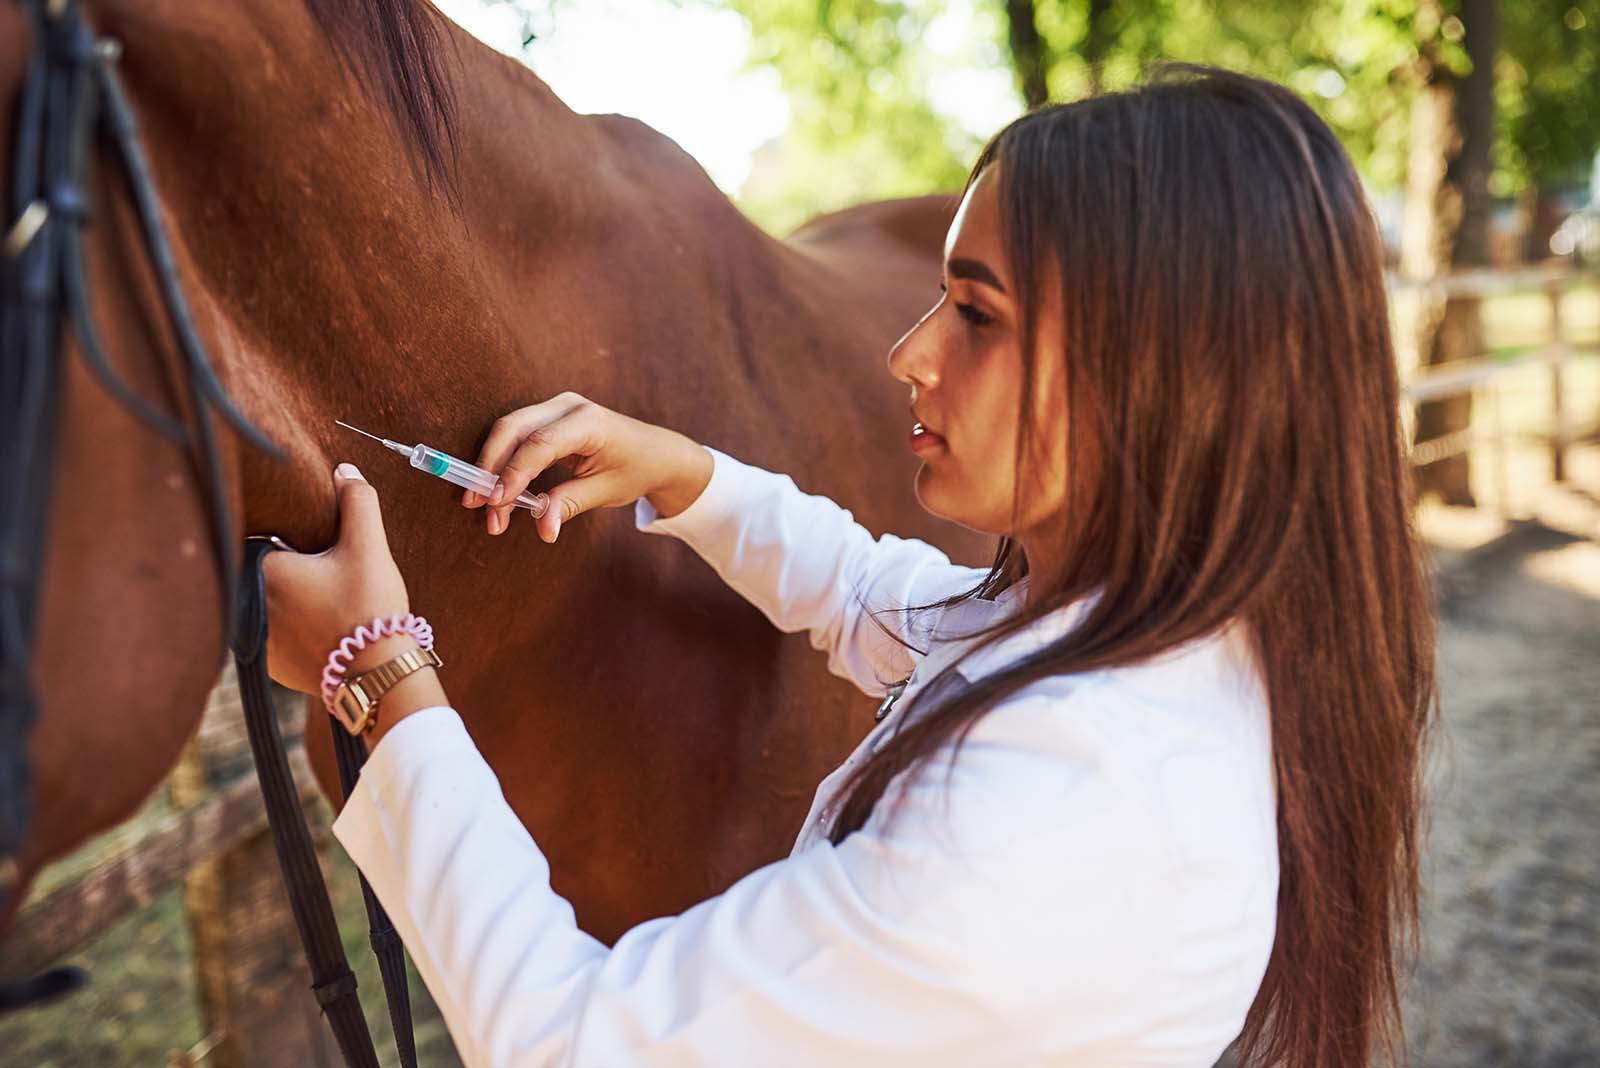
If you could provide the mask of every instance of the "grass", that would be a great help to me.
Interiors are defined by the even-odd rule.
[[[113,926],[85,952],[68,959],[89,969],[91,980],[87,988],[49,1005],[0,1018],[0,1058],[8,1068],[73,1068],[92,1065],[160,1065],[168,1062],[168,1052],[190,1049],[200,1038],[188,929],[184,919],[180,887],[160,894],[148,907]]]
[[[66,960],[87,968],[91,979],[87,988],[50,1004],[0,1019],[0,1062],[7,1068],[55,1068],[141,1066],[186,1063],[182,1057],[205,1037],[198,1011],[191,942],[184,912],[182,886],[176,886],[158,895],[149,905],[107,930],[100,938]],[[381,1059],[385,1066],[398,1065],[377,965],[368,946],[367,924],[356,870],[340,846],[324,833],[329,887],[347,956],[357,976],[360,998]],[[408,969],[419,1064],[433,1068],[449,1068],[460,1064],[443,1022],[414,968]],[[87,862],[76,853],[68,871]],[[126,836],[124,832],[110,838],[112,844]]]

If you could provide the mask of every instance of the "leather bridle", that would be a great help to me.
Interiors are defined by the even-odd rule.
[[[248,443],[282,462],[284,453],[236,409],[218,380],[185,299],[134,116],[116,71],[119,43],[95,37],[78,0],[18,0],[35,37],[12,126],[13,159],[0,230],[0,546],[0,905],[18,889],[17,861],[31,817],[27,739],[40,704],[31,679],[61,397],[66,329],[70,329],[86,362],[105,389],[148,428],[182,448],[205,494],[211,539],[221,574],[222,608],[274,841],[313,978],[312,986],[349,1065],[377,1068],[376,1056],[279,736],[266,673],[266,611],[260,565],[269,551],[288,547],[275,538],[246,538],[242,571],[226,493],[225,471],[209,413],[214,409]],[[180,359],[178,384],[187,400],[188,418],[175,418],[142,399],[107,360],[90,308],[84,246],[90,211],[88,180],[98,134],[123,175]],[[398,936],[363,877],[362,886],[402,1065],[415,1068],[403,951]],[[86,978],[80,968],[59,967],[35,977],[0,985],[0,1011],[43,1000],[81,986]],[[367,754],[364,746],[328,718],[346,797]]]

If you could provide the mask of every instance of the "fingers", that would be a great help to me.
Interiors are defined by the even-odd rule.
[[[559,416],[552,422],[531,429],[500,470],[496,496],[490,498],[490,530],[496,534],[506,528],[517,497],[549,466],[564,457],[575,454],[587,455],[597,450],[601,443],[597,434],[596,408],[580,406]]]
[[[335,469],[334,480],[340,515],[339,543],[361,549],[377,546],[388,547],[377,492],[364,478],[354,464],[342,463]]]
[[[302,554],[281,552],[268,552],[263,558],[261,565],[264,588],[268,598],[269,608],[274,600],[274,594],[288,573],[282,570],[288,560],[293,560]],[[269,636],[272,631],[269,626]]]
[[[575,392],[567,391],[540,403],[519,409],[500,418],[493,424],[476,461],[476,466],[492,472],[499,473],[533,429],[550,424],[579,406],[589,402]],[[486,497],[468,490],[461,501],[465,507],[476,507],[486,503]]]
[[[614,471],[568,480],[548,492],[549,504],[545,514],[535,519],[535,529],[541,539],[548,543],[555,543],[561,526],[583,512],[610,504],[624,496],[622,476]]]

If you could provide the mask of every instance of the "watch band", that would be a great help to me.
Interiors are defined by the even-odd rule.
[[[442,661],[434,649],[418,649],[405,651],[364,673],[344,680],[335,693],[331,711],[350,734],[361,735],[370,730],[376,722],[377,706],[382,695],[404,678],[426,667],[442,667]]]

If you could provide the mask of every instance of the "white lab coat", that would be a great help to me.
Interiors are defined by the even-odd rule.
[[[547,860],[515,815],[452,707],[423,709],[394,727],[376,748],[332,829],[390,912],[468,1067],[678,1065],[780,1066],[905,1065],[1209,1066],[1236,1034],[1260,984],[1273,940],[1278,875],[1274,796],[1266,697],[1236,628],[1142,665],[1046,680],[1027,687],[984,714],[955,759],[898,779],[888,798],[903,800],[891,821],[883,802],[865,827],[836,847],[823,834],[840,776],[903,718],[897,710],[867,736],[845,766],[823,781],[792,853],[682,913],[638,924],[609,948],[576,927],[570,904],[550,889]],[[831,669],[874,697],[916,668],[898,708],[963,645],[943,638],[1015,606],[1021,586],[910,625],[921,661],[879,633],[850,593],[859,588],[872,608],[924,602],[973,586],[984,571],[955,565],[926,542],[870,534],[831,499],[802,493],[791,480],[711,449],[715,470],[704,492],[681,514],[661,520],[643,497],[634,506],[638,530],[681,538],[781,630],[807,631]],[[1044,619],[964,666],[973,679],[1064,633],[1083,614],[1083,601]]]

